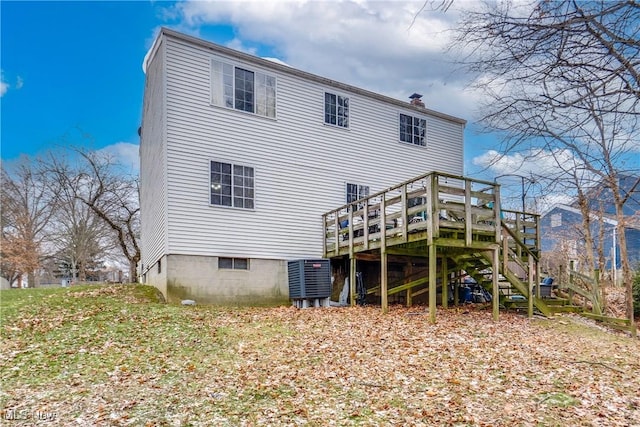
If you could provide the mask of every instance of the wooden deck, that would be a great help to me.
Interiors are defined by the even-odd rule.
[[[379,258],[381,263],[381,303],[383,310],[387,310],[387,297],[390,291],[386,283],[387,255],[419,256],[429,258],[429,277],[415,280],[415,286],[427,286],[429,290],[429,304],[432,321],[435,321],[436,286],[438,265],[441,271],[481,269],[484,275],[490,270],[501,274],[492,274],[490,289],[494,295],[500,295],[500,276],[507,277],[510,285],[524,295],[544,312],[545,308],[539,298],[528,298],[535,278],[540,277],[537,265],[539,250],[539,215],[500,209],[500,186],[496,183],[441,173],[433,172],[412,179],[380,192],[325,213],[322,218],[324,226],[323,252],[326,258],[346,257],[350,258],[351,283],[355,282],[355,259],[366,257]],[[498,311],[498,298],[494,298],[494,318]],[[352,285],[352,302],[355,291]]]

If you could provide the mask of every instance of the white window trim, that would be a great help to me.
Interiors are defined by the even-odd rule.
[[[344,184],[344,190],[345,204],[347,204],[352,203],[361,198],[370,196],[371,194],[371,187],[367,185],[363,185],[358,183],[345,181]],[[350,202],[348,200],[348,186],[350,185],[356,185],[358,188],[358,192],[357,196],[358,196],[354,201]],[[363,197],[360,193],[360,188],[362,187],[366,187],[367,189],[367,195]]]
[[[329,90],[324,90],[322,94],[322,121],[324,125],[339,129],[348,130],[351,128],[351,96],[346,94],[335,91]],[[327,94],[336,96],[336,103],[339,96],[348,100],[348,104],[347,126],[341,126],[337,124],[327,123],[326,120],[326,96]],[[337,116],[337,112],[336,110],[336,118]]]
[[[210,106],[234,111],[242,114],[246,114],[271,120],[277,120],[278,116],[278,76],[268,71],[238,63],[228,59],[216,56],[211,58],[209,64],[210,71],[209,82],[209,102]],[[254,112],[237,109],[235,107],[235,68],[240,68],[254,73]],[[234,87],[233,94],[233,105],[230,107],[224,105],[224,87],[218,88],[221,92],[222,100],[220,104],[214,102],[214,87],[216,80],[214,76],[214,60],[232,66],[234,71],[233,76],[233,83]],[[257,113],[257,95],[256,74],[261,74],[269,77],[273,77],[275,81],[274,84],[274,117]]]
[[[399,111],[397,117],[397,127],[396,131],[397,131],[398,142],[403,145],[418,147],[424,149],[428,148],[428,131],[427,118],[421,115],[417,115],[412,112],[405,112]],[[400,128],[401,120],[401,115],[410,116],[408,117],[417,118],[421,120],[425,120],[425,126],[424,145],[416,144],[412,142],[403,141],[401,138]]]
[[[227,159],[209,158],[207,163],[208,179],[208,190],[207,194],[209,206],[213,208],[229,209],[238,210],[244,212],[252,212],[256,211],[258,205],[257,200],[257,168],[252,164],[231,161]],[[253,174],[254,184],[253,188],[254,192],[253,203],[253,208],[235,207],[232,202],[232,206],[219,205],[211,203],[211,188],[212,184],[211,179],[211,162],[228,163],[233,167],[235,165],[253,168]],[[232,200],[233,202],[233,182],[232,184]]]

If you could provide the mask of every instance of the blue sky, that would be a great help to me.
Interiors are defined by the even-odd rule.
[[[466,174],[481,168],[472,162],[497,145],[495,136],[478,136],[474,134],[473,118],[474,94],[466,92],[467,77],[456,72],[443,52],[446,42],[446,30],[454,24],[456,12],[423,11],[412,26],[411,21],[422,5],[422,1],[394,2],[335,2],[259,3],[222,1],[216,2],[54,2],[4,1],[0,3],[1,31],[0,66],[2,70],[1,126],[1,154],[3,161],[15,159],[22,155],[34,156],[59,145],[80,145],[93,149],[110,148],[124,156],[134,157],[138,141],[137,130],[140,124],[144,83],[142,61],[158,29],[164,26],[263,57],[275,57],[297,68],[400,99],[406,99],[413,92],[424,93],[427,107],[469,120],[465,144]],[[506,172],[497,170],[494,175]]]
[[[99,148],[119,142],[136,142],[141,112],[141,103],[144,80],[141,64],[154,28],[160,21],[157,6],[144,2],[1,2],[1,63],[4,83],[9,85],[2,97],[2,159],[11,159],[23,154],[33,155],[67,141],[74,144],[86,144],[90,142],[79,137],[78,129],[92,137],[91,148]]]

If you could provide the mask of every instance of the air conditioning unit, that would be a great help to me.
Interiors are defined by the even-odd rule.
[[[297,260],[288,262],[289,295],[295,307],[304,308],[312,306],[318,307],[323,306],[329,306],[329,299],[331,295],[331,274],[330,261],[326,259],[316,259],[312,260]]]

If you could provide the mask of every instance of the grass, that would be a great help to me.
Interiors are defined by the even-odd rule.
[[[155,426],[262,425],[523,425],[584,425],[633,426],[640,417],[638,342],[618,333],[609,333],[568,315],[556,320],[531,320],[505,312],[497,323],[492,321],[490,312],[454,309],[438,311],[438,324],[430,325],[425,308],[394,308],[385,316],[376,307],[329,309],[188,307],[161,303],[154,287],[126,285],[0,291],[1,349],[0,356],[1,404],[4,420],[12,420],[13,425],[31,425],[44,416],[60,425],[143,425]]]

